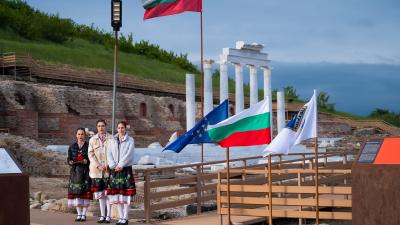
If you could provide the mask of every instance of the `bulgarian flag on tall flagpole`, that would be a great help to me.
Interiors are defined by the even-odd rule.
[[[186,11],[201,12],[202,10],[202,0],[142,0],[142,3],[145,10],[144,19],[148,19],[156,17],[166,16],[176,14],[182,13]]]
[[[233,116],[214,125],[209,125],[207,129],[209,137],[221,146],[225,148],[237,146],[250,146],[267,144],[271,142],[270,121],[270,108],[268,99],[259,102],[255,105]]]

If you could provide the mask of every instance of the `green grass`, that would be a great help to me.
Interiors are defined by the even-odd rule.
[[[92,68],[102,69],[109,71],[113,71],[114,50],[110,49],[98,44],[94,44],[82,39],[74,39],[62,45],[46,41],[37,41],[27,40],[8,32],[0,30],[0,52],[14,52],[24,54],[30,54],[34,59],[41,60],[51,63],[60,63]],[[177,66],[171,64],[165,63],[139,55],[119,52],[119,66],[118,70],[123,73],[130,74],[141,78],[150,79],[174,83],[185,84],[185,71]]]
[[[59,63],[91,68],[102,69],[110,72],[113,71],[114,50],[110,49],[98,44],[93,44],[86,40],[78,39],[71,40],[64,44],[57,44],[43,40],[38,41],[25,39],[9,31],[0,30],[0,52],[14,52],[22,54],[30,54],[34,59],[44,61],[55,64]],[[165,63],[139,55],[119,52],[119,61],[118,70],[123,73],[129,74],[141,78],[162,81],[175,84],[185,85],[185,77],[186,71],[177,66],[171,64]],[[213,86],[214,90],[219,90],[219,76],[213,76]],[[230,79],[228,85],[230,93],[234,93],[235,86],[234,81]],[[249,84],[244,84],[244,92],[245,96],[249,96]],[[200,88],[200,76],[196,76],[196,87]],[[260,89],[259,94],[261,100],[262,92]]]

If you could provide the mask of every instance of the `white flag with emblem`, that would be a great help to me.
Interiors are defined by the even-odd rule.
[[[283,154],[288,154],[289,150],[295,145],[299,144],[301,141],[316,137],[317,137],[317,97],[316,90],[314,90],[314,93],[310,101],[305,104],[288,123],[284,129],[276,136],[263,152],[263,156],[265,157],[272,153]]]

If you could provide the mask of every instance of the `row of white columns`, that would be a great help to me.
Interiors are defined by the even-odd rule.
[[[196,116],[195,111],[195,78],[193,74],[186,74],[186,94],[187,124],[187,130],[191,129],[195,124],[195,120]],[[213,60],[204,60],[204,115],[207,115],[213,108],[212,74],[212,68]],[[244,108],[243,74],[243,67],[239,64],[234,64],[235,68],[235,114],[241,112]],[[220,103],[227,99],[228,99],[228,65],[226,61],[221,61],[220,66]],[[250,79],[250,107],[258,102],[258,90],[257,69],[255,66],[249,65]],[[277,124],[278,132],[284,128],[285,124],[285,111],[284,92],[277,92]],[[264,99],[268,98],[272,107],[271,70],[267,67],[262,67],[264,74],[264,80],[263,84],[264,94]],[[271,114],[271,131],[272,129],[272,112]]]
[[[211,71],[213,60],[204,60],[204,115],[210,112],[213,108],[213,102],[212,79],[212,71]],[[244,100],[243,77],[243,68],[241,64],[234,64],[235,68],[235,113],[238,113],[244,110]],[[228,99],[228,69],[227,62],[221,61],[220,66],[220,103],[227,99]],[[250,107],[258,102],[258,88],[257,69],[255,66],[249,65],[248,66],[250,74]],[[271,74],[269,67],[263,67],[264,75],[264,98],[268,98],[270,102],[272,106]]]

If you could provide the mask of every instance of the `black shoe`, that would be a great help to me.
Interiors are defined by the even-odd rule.
[[[128,225],[128,220],[124,219],[120,222],[120,225]]]
[[[84,215],[82,215],[80,221],[82,222],[86,221],[86,216]]]
[[[80,222],[81,220],[81,215],[78,215],[75,220],[76,222]]]
[[[103,216],[101,216],[97,222],[98,223],[105,223],[105,217]]]
[[[107,216],[104,223],[105,223],[109,224],[111,221],[111,217]]]

